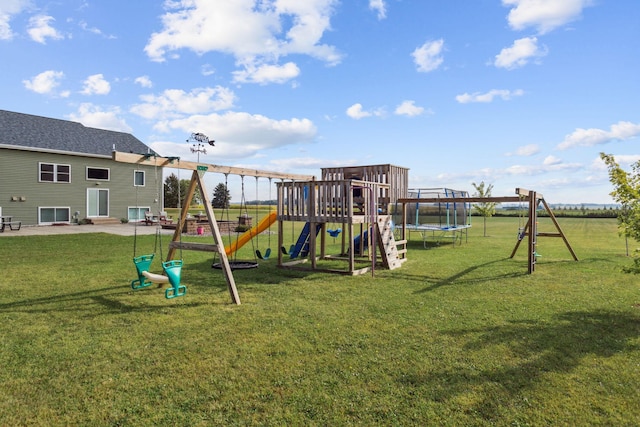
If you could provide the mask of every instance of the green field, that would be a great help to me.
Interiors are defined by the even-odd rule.
[[[580,260],[575,263],[560,238],[539,238],[537,272],[528,276],[524,247],[510,260],[518,229],[518,218],[489,218],[486,238],[479,219],[463,245],[429,243],[427,250],[417,234],[411,236],[407,261],[400,269],[355,277],[279,270],[273,257],[255,269],[234,272],[242,306],[232,305],[221,271],[211,269],[208,254],[184,251],[183,283],[189,288],[185,297],[167,300],[159,288],[132,291],[128,283],[135,278],[132,237],[97,234],[0,238],[3,265],[0,306],[2,337],[0,344],[0,425],[171,426],[245,425],[364,426],[381,425],[496,426],[599,425],[632,426],[640,424],[640,287],[638,277],[620,272],[631,263],[623,238],[618,237],[615,219],[559,218],[561,224]],[[138,250],[153,250],[153,236],[138,237]],[[547,218],[540,218],[540,231],[551,230]],[[252,259],[251,244],[239,256]],[[267,248],[268,237],[260,236],[259,248]],[[188,237],[192,240],[207,241],[211,238]]]

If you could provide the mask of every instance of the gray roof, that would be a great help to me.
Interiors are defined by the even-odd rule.
[[[117,151],[144,154],[150,150],[148,146],[130,134],[126,133],[86,127],[80,123],[32,115],[0,110],[0,145],[7,145],[47,151],[60,151],[64,152],[111,156],[114,146]]]

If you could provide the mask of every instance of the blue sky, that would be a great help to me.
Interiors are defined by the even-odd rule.
[[[203,162],[319,176],[322,167],[389,163],[409,168],[411,187],[446,187],[474,192],[472,183],[494,184],[493,195],[512,195],[516,186],[537,190],[551,203],[611,203],[611,186],[599,152],[614,154],[623,168],[640,159],[640,2],[616,0],[246,0],[88,1],[3,0],[0,4],[0,109],[77,121],[87,126],[130,132],[162,154],[196,160],[186,140],[197,131],[216,141],[200,158]],[[233,200],[239,200],[239,177],[229,177]],[[248,177],[245,192],[248,200],[255,198],[255,179]],[[207,174],[211,189],[225,177]],[[259,198],[267,197],[267,180],[259,183]]]

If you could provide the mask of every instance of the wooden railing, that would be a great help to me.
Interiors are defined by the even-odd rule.
[[[346,223],[361,222],[373,222],[378,209],[385,213],[389,202],[383,195],[388,194],[389,184],[381,184],[372,182],[355,180],[332,180],[328,181],[305,181],[283,182],[277,183],[278,199],[277,215],[279,221],[307,221],[319,223],[326,222]]]

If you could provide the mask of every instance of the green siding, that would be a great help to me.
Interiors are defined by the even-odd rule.
[[[162,192],[162,170],[149,166],[142,166],[115,162],[108,158],[102,158],[18,150],[0,148],[0,205],[3,215],[11,215],[17,220],[21,220],[25,226],[38,224],[38,207],[68,207],[72,216],[76,211],[80,212],[79,219],[87,217],[87,189],[109,189],[109,216],[113,218],[126,218],[128,214],[128,207],[139,206],[149,206],[155,211],[161,210]],[[71,183],[59,183],[39,182],[39,162],[71,165]],[[110,181],[86,180],[86,166],[110,169]],[[134,170],[145,170],[145,187],[134,186]],[[160,202],[155,203],[156,197]]]

